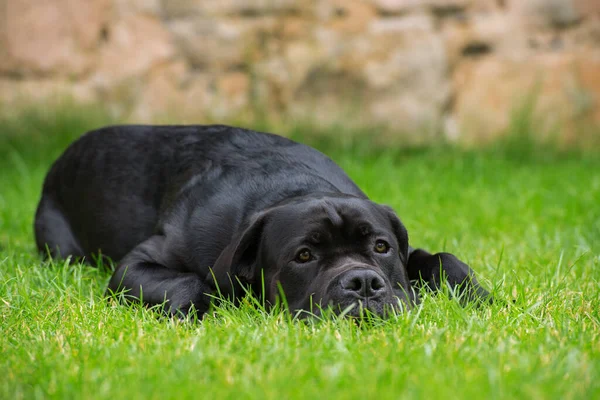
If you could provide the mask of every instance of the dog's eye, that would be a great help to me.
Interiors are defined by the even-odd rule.
[[[299,251],[296,257],[296,261],[300,263],[305,263],[311,260],[312,260],[312,255],[309,249],[303,249]]]
[[[380,253],[387,253],[389,250],[389,244],[382,240],[377,240],[374,248],[375,252]]]

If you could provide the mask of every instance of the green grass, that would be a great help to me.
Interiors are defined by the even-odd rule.
[[[201,323],[166,320],[141,307],[124,307],[105,301],[102,296],[110,272],[81,265],[42,264],[34,249],[32,220],[45,171],[73,137],[109,121],[101,113],[77,109],[67,112],[37,111],[0,121],[0,399],[62,398],[256,398],[265,399],[424,398],[537,398],[577,399],[600,398],[600,155],[554,152],[529,146],[525,151],[514,144],[477,153],[444,147],[429,149],[374,149],[359,141],[314,141],[336,160],[374,200],[394,206],[408,228],[413,246],[453,252],[474,268],[483,283],[502,301],[481,309],[461,307],[447,296],[425,296],[422,306],[386,321],[376,321],[360,326],[344,319],[305,323],[290,321],[284,313],[263,311],[249,303],[239,308],[218,308]]]

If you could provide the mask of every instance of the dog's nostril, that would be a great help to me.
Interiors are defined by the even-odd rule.
[[[363,280],[359,277],[357,276],[352,278],[345,281],[342,285],[344,289],[351,291],[359,292],[362,290],[363,286]]]
[[[371,280],[370,285],[371,289],[375,291],[379,291],[379,290],[384,288],[385,285],[382,279],[378,277],[373,277],[375,278]]]

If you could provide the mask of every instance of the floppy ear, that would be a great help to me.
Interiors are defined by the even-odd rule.
[[[392,225],[393,230],[398,242],[400,247],[398,251],[402,262],[404,266],[407,266],[408,258],[408,252],[409,248],[408,243],[408,233],[405,227],[400,220],[393,209],[389,206],[383,205],[383,208]]]
[[[409,248],[408,243],[408,232],[392,208],[388,206],[383,206],[384,212],[391,223],[393,231],[399,245],[398,254],[403,267],[396,271],[394,273],[393,279],[395,284],[399,285],[406,297],[406,300],[411,303],[416,301],[414,290],[412,290],[407,270],[408,258],[408,252]]]
[[[249,284],[252,286],[257,283],[255,279],[257,273],[256,268],[256,261],[267,212],[259,214],[253,218],[251,223],[242,233],[235,236],[232,241],[221,253],[207,277],[206,281],[215,286],[222,295],[232,297],[243,296],[244,291],[241,285]]]

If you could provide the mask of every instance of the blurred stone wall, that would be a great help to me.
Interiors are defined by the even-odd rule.
[[[386,125],[393,130],[426,138],[444,134],[451,139],[486,140],[507,128],[511,114],[533,96],[541,132],[556,129],[572,134],[580,127],[600,122],[600,0],[42,0],[0,0],[0,101],[6,105],[66,94],[78,100],[104,103],[120,118],[149,122],[165,116],[183,121],[224,120],[258,112],[282,118],[308,118],[326,122],[353,121]]]

